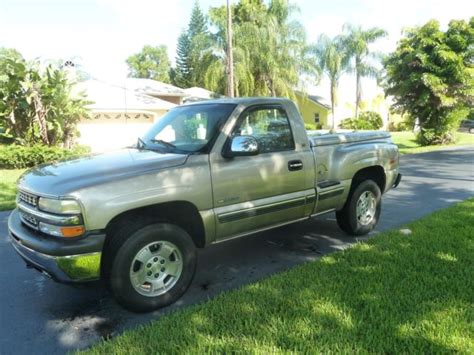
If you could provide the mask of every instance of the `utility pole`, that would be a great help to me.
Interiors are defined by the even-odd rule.
[[[227,94],[230,98],[234,97],[234,79],[233,60],[232,37],[232,14],[231,9],[230,0],[227,0],[227,77],[228,75],[227,82]]]

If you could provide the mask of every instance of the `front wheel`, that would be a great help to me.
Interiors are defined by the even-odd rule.
[[[360,183],[355,189],[351,190],[345,205],[342,210],[336,212],[337,223],[342,230],[351,235],[365,235],[374,229],[378,221],[381,210],[381,192],[379,187],[373,180],[367,180]]]
[[[118,247],[114,256],[110,276],[110,286],[117,301],[126,308],[133,311],[142,312],[151,311],[175,302],[187,290],[194,276],[196,265],[196,249],[189,235],[182,229],[175,225],[164,223],[147,225],[131,234],[118,239],[124,240],[122,245]]]

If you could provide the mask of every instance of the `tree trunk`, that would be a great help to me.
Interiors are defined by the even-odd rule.
[[[227,66],[228,64],[227,73],[228,77],[227,84],[227,93],[230,98],[234,97],[234,82],[233,59],[232,36],[232,16],[231,9],[230,0],[227,0]]]
[[[235,97],[239,97],[240,96],[239,87],[239,83],[236,79],[235,84]]]
[[[15,133],[16,138],[23,138],[21,135],[21,130],[20,130],[16,121],[14,111],[14,107],[12,107],[12,110],[9,116],[10,121],[13,127],[13,129]]]
[[[358,70],[357,69],[356,78],[356,99],[355,114],[355,118],[358,118],[359,109],[361,101],[362,96],[361,77],[361,76]]]
[[[43,144],[50,146],[49,142],[47,129],[46,118],[45,120],[46,113],[41,100],[38,93],[36,91],[33,95],[33,99],[35,110],[35,120],[38,124],[40,132],[40,134]]]
[[[332,113],[331,111],[332,117],[332,126],[331,130],[334,131],[335,129],[335,92],[336,90],[334,81],[331,81],[330,87],[331,85],[330,91],[331,107]]]
[[[276,96],[276,94],[273,80],[271,78],[270,80],[270,84],[271,96],[274,97]]]
[[[68,129],[66,129],[64,133],[63,142],[63,147],[67,149],[71,149],[73,145],[73,137],[72,130]]]

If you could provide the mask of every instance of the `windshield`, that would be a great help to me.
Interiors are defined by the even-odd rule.
[[[236,105],[232,104],[217,104],[202,104],[177,107],[171,110],[157,121],[152,127],[140,140],[145,147],[149,149],[163,150],[168,152],[179,153],[186,153],[201,152],[207,149],[216,136],[221,125],[225,122],[232,112]]]

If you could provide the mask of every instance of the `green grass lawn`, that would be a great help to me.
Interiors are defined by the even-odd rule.
[[[234,352],[255,353],[289,352],[318,353],[438,353],[453,352],[474,353],[474,232],[474,198],[407,225],[413,234],[405,235],[396,230],[381,233],[366,243],[359,243],[344,251],[331,254],[315,262],[310,262],[233,291],[223,293],[208,302],[179,310],[149,324],[127,332],[109,341],[103,341],[85,352],[93,354],[202,353],[230,353]]]
[[[394,143],[398,145],[401,154],[409,154],[427,152],[454,146],[470,145],[474,145],[474,135],[467,133],[457,133],[457,140],[455,144],[449,145],[439,145],[422,147],[416,142],[414,132],[391,132]]]
[[[0,169],[0,211],[9,210],[15,208],[16,185],[16,181],[22,173],[23,173],[24,169],[18,169],[6,170]]]

